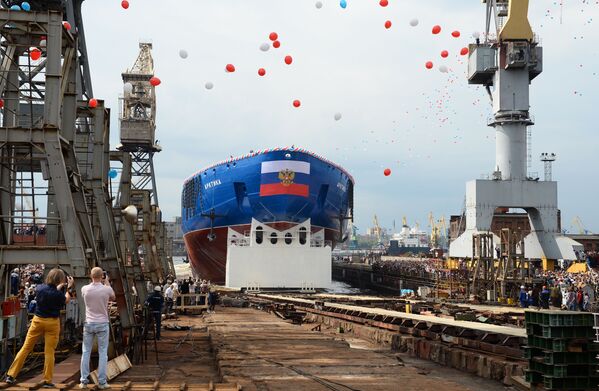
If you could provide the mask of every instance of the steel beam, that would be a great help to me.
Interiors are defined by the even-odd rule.
[[[12,246],[2,245],[0,248],[0,259],[2,260],[2,264],[14,265],[18,265],[42,263],[48,266],[56,265],[65,266],[71,266],[71,261],[66,246]]]

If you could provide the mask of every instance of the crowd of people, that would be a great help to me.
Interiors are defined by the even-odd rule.
[[[372,265],[373,272],[380,273],[396,277],[417,277],[434,280],[441,279],[449,277],[450,271],[444,267],[443,261],[439,259],[399,259],[401,260],[381,261],[375,261]]]
[[[599,295],[599,273],[590,267],[585,273],[578,273],[568,272],[566,268],[558,268],[558,270],[550,271],[544,271],[540,269],[535,269],[535,275],[540,278],[544,282],[542,286],[538,284],[532,287],[522,286],[520,292],[518,299],[520,306],[525,308],[534,307],[547,309],[551,308],[575,311],[591,311],[591,305]]]
[[[155,290],[164,294],[165,304],[165,309],[166,313],[172,313],[174,306],[181,306],[185,296],[181,295],[193,295],[186,297],[190,300],[182,304],[189,305],[204,305],[207,294],[208,313],[213,312],[217,299],[217,291],[213,288],[210,280],[203,280],[190,278],[175,280],[172,276],[168,276],[165,286],[158,285],[154,286],[151,282],[148,282],[148,292]],[[193,296],[194,293],[199,296]]]
[[[599,273],[588,265],[584,272],[575,273],[566,271],[569,265],[560,265],[553,271],[543,270],[540,265],[529,270],[528,280],[536,281],[536,284],[522,285],[517,301],[524,307],[550,308],[580,311],[590,311],[594,302],[599,296]],[[433,281],[441,281],[449,279],[455,270],[447,268],[443,260],[437,259],[412,259],[404,258],[403,259],[375,261],[372,265],[372,272],[400,278],[412,278],[416,277]],[[458,265],[459,270],[465,269],[467,265],[463,262]]]
[[[21,304],[21,308],[27,308],[30,313],[34,313],[37,304],[36,295],[36,288],[43,283],[44,265],[28,265],[13,269],[10,275],[9,291],[10,295],[18,297]]]

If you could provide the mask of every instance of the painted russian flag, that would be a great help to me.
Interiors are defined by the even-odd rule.
[[[310,163],[301,161],[280,160],[282,161],[270,161],[261,163],[261,175],[260,196],[291,195],[306,197],[309,195],[309,187],[308,183],[310,172]]]

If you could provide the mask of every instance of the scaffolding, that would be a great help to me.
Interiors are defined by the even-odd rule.
[[[82,0],[31,2],[32,12],[10,11],[11,1],[0,0],[0,11],[0,211],[0,296],[8,297],[8,278],[12,269],[20,265],[43,264],[46,268],[59,267],[74,277],[77,297],[81,298],[81,288],[89,282],[89,273],[92,267],[99,266],[108,272],[116,295],[122,341],[131,345],[137,338],[134,306],[146,292],[146,280],[151,278],[139,257],[139,249],[133,228],[122,216],[122,209],[139,202],[134,190],[126,190],[139,170],[131,172],[132,160],[129,152],[110,151],[110,112],[101,100],[90,101],[93,96],[81,11]],[[154,217],[141,224],[150,237],[156,237],[155,246],[159,255],[164,246],[160,215],[153,179],[153,195],[156,200],[155,207],[143,205],[140,209]],[[120,160],[126,173],[119,186],[120,199],[115,204],[109,176],[112,159]],[[149,268],[153,277],[172,272],[172,264],[158,262]],[[79,311],[74,320],[80,326],[84,312],[84,300],[78,300]]]

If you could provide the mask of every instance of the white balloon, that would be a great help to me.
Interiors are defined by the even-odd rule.
[[[439,67],[439,71],[442,73],[448,73],[448,71],[449,71],[447,66],[445,65],[440,65]]]
[[[413,27],[417,26],[419,24],[419,20],[415,18],[410,21],[410,25]]]
[[[260,50],[264,52],[268,51],[270,48],[270,44],[265,42],[260,45]]]
[[[334,117],[335,121],[339,121],[342,117],[342,114],[340,113],[335,113]]]
[[[47,41],[46,39],[43,39],[40,41],[40,45],[38,46],[42,47],[46,47],[47,45]]]
[[[207,82],[205,85],[205,87],[207,90],[211,90],[214,86],[215,85],[211,82]]]
[[[318,9],[321,9],[323,5],[324,4],[320,1],[318,1],[315,3],[315,7]]]
[[[188,52],[186,50],[182,49],[179,51],[179,55],[182,59],[186,59],[188,56]]]
[[[128,82],[124,84],[124,90],[125,94],[131,94],[133,90],[133,85],[130,83]]]
[[[132,224],[136,222],[138,217],[138,210],[134,205],[130,205],[125,208],[125,209],[121,210],[121,213],[126,221]]]
[[[481,33],[477,31],[474,31],[472,35],[474,39],[479,39],[481,35]]]

